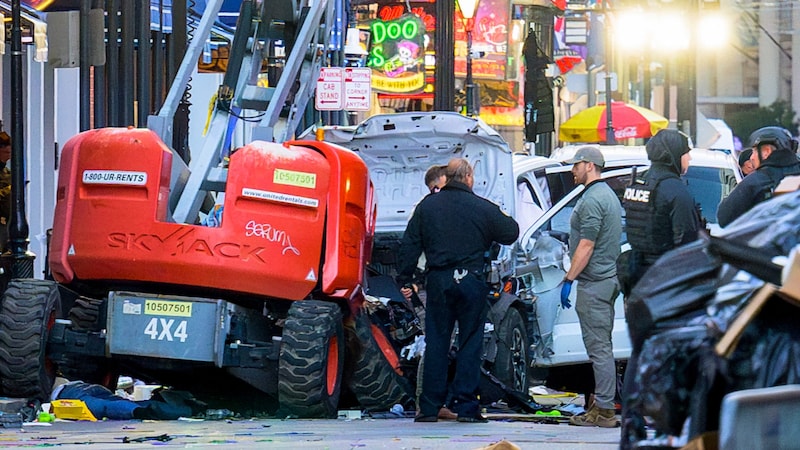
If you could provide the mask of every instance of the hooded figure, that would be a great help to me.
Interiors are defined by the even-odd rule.
[[[688,136],[678,131],[665,129],[658,132],[646,145],[646,151],[651,164],[643,182],[636,182],[625,190],[623,202],[626,212],[626,231],[632,250],[627,269],[619,268],[618,272],[627,273],[630,278],[622,280],[623,291],[629,290],[644,273],[662,254],[676,247],[696,240],[701,225],[695,202],[680,176],[688,170],[690,159],[690,148]]]
[[[772,197],[774,190],[783,178],[790,175],[800,175],[800,161],[796,155],[798,144],[787,130],[780,127],[771,126],[758,129],[751,134],[748,147],[752,149],[751,161],[755,167],[754,171],[744,178],[730,194],[720,203],[717,213],[719,224],[724,227],[759,203]]]
[[[636,182],[625,190],[623,202],[626,213],[625,230],[632,250],[622,254],[617,263],[621,287],[626,297],[649,268],[666,252],[697,239],[701,225],[694,199],[680,176],[688,170],[690,159],[690,145],[688,137],[679,131],[665,129],[658,132],[645,146],[651,165],[643,182]],[[639,412],[631,408],[629,402],[636,388],[634,381],[639,370],[637,363],[638,354],[635,349],[625,373],[622,393],[623,403],[622,420],[625,427],[634,427],[639,432],[643,432],[644,421]],[[626,319],[630,324],[636,317],[629,317],[626,308]]]
[[[684,175],[688,167],[688,159],[685,166],[682,164],[683,156],[689,154],[690,148],[688,136],[676,130],[660,130],[646,145],[646,151],[649,159],[653,166],[662,166],[668,170],[678,175]]]

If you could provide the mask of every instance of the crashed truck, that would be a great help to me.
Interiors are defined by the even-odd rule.
[[[227,69],[204,143],[188,165],[164,142],[172,142],[172,118],[222,3],[210,0],[161,111],[148,119],[148,128],[109,128],[85,131],[66,142],[61,155],[55,216],[48,254],[49,279],[12,279],[0,302],[0,395],[47,400],[56,374],[113,387],[121,372],[154,381],[173,372],[190,373],[196,368],[218,368],[277,398],[285,414],[301,417],[336,417],[343,390],[350,390],[365,410],[387,410],[394,404],[413,405],[415,366],[404,353],[419,335],[419,319],[396,301],[380,302],[397,293],[375,287],[384,275],[372,265],[376,223],[381,213],[397,208],[386,218],[396,227],[390,239],[395,240],[413,205],[387,205],[376,211],[376,192],[385,200],[396,189],[416,189],[421,199],[423,170],[419,164],[401,178],[381,179],[381,158],[393,158],[388,149],[354,151],[323,141],[291,139],[302,118],[329,45],[335,2],[320,0],[312,7],[286,8],[295,2],[243,1]],[[477,192],[513,209],[510,151],[496,133],[487,137],[486,127],[479,120],[444,114],[463,133],[463,139],[433,139],[424,146],[433,165],[460,154],[475,162]],[[527,386],[525,320],[530,311],[509,285],[493,294],[495,327],[486,327],[490,336],[500,336],[505,344],[488,350],[487,364],[504,382],[522,392]],[[265,88],[258,78],[264,59],[273,58],[278,40],[286,47],[282,74]],[[498,286],[509,277],[511,265],[503,250],[494,263]],[[370,308],[365,298],[377,299],[378,307]],[[246,142],[228,144],[234,135]],[[235,119],[260,117],[258,122]],[[392,124],[377,124],[388,132]]]

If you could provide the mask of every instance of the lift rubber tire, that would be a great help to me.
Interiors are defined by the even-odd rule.
[[[59,361],[58,370],[61,376],[69,380],[80,380],[89,383],[102,385],[112,391],[116,390],[119,374],[111,360],[103,357],[88,357],[84,355],[77,355],[67,354]],[[67,317],[71,321],[73,330],[88,331],[99,331],[103,326],[101,321],[99,321],[105,300],[78,297],[70,310]]]
[[[281,411],[301,418],[336,418],[338,410],[344,364],[345,344],[341,310],[336,303],[322,301],[305,300],[293,302],[284,325],[279,361],[278,394]]]
[[[384,331],[370,320],[369,315],[365,312],[361,312],[356,319],[356,335],[362,350],[356,357],[355,370],[350,382],[350,388],[358,400],[362,408],[368,411],[389,411],[394,404],[400,404],[406,406],[412,403],[414,391],[409,380],[404,377],[399,367],[399,356],[394,349]]]
[[[16,279],[11,281],[3,297],[0,309],[0,378],[5,396],[23,398],[35,398],[44,402],[49,400],[55,376],[55,364],[48,359],[45,351],[50,330],[55,322],[57,312],[60,308],[60,295],[56,282],[34,279]]]
[[[528,339],[525,324],[520,313],[516,308],[510,307],[506,312],[500,324],[496,326],[497,340],[497,354],[490,370],[494,376],[498,379],[508,388],[524,395],[528,395]],[[495,386],[487,386],[487,380],[482,380],[481,391],[481,402],[495,402],[506,395]]]
[[[101,313],[100,311],[105,300],[86,298],[88,297],[78,297],[75,301],[68,314],[68,318],[72,323],[72,327],[78,330],[97,331],[102,327],[97,323]]]

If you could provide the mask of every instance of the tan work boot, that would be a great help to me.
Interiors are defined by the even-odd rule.
[[[620,423],[615,414],[615,409],[610,409],[600,408],[594,405],[584,414],[578,415],[570,417],[570,424],[578,426],[594,426],[608,428],[613,428],[618,427]]]

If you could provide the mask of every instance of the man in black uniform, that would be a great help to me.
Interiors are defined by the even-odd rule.
[[[626,234],[632,248],[628,270],[630,278],[622,289],[627,292],[637,282],[648,268],[662,255],[669,250],[697,239],[700,227],[700,221],[695,202],[691,194],[680,177],[688,170],[690,159],[688,137],[679,131],[666,129],[658,132],[646,145],[646,150],[651,166],[645,177],[644,183],[636,183],[625,189],[623,201],[626,212]]]
[[[749,145],[752,149],[751,161],[755,167],[755,171],[745,177],[729,195],[719,205],[717,215],[720,226],[726,226],[757,204],[772,197],[774,190],[785,176],[792,175],[800,175],[800,162],[796,153],[798,145],[789,132],[781,127],[770,126],[761,128],[753,132],[749,139]]]
[[[688,189],[680,178],[688,169],[691,158],[688,136],[678,131],[665,129],[658,132],[646,145],[646,151],[651,164],[643,183],[638,182],[625,189],[623,203],[626,213],[625,229],[631,248],[626,277],[622,277],[623,291],[626,296],[646,271],[662,255],[672,249],[697,239],[701,225],[694,199]],[[639,411],[634,411],[628,406],[635,387],[635,376],[638,369],[637,361],[640,349],[633,347],[623,380],[622,398],[623,404],[622,418],[623,436],[632,436],[640,440],[646,438],[644,418]],[[626,315],[626,321],[636,320]],[[623,448],[627,448],[628,443],[623,441]]]
[[[450,340],[456,321],[459,327],[455,374],[450,386],[452,401],[451,409],[457,414],[459,422],[487,422],[480,414],[477,396],[481,374],[482,342],[489,289],[483,276],[484,256],[494,242],[511,245],[519,235],[519,225],[495,204],[474,194],[472,188],[474,181],[473,169],[465,158],[457,158],[450,161],[447,167],[447,185],[437,194],[427,196],[418,204],[406,229],[399,252],[398,282],[402,285],[411,282],[419,256],[423,251],[427,258],[427,271],[426,284],[427,296],[425,326],[426,340],[422,394],[419,401],[420,412],[415,422],[436,422],[438,413],[445,404],[448,392],[447,380],[449,361]]]

